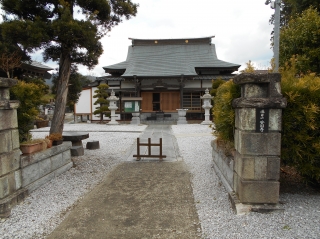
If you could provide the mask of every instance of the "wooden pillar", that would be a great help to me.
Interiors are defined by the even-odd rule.
[[[183,109],[183,94],[184,90],[183,92],[184,85],[183,83],[184,79],[184,75],[181,75],[181,78],[179,82],[180,84],[180,109]]]
[[[135,97],[139,97],[140,95],[141,88],[140,85],[141,83],[139,79],[138,80],[136,75],[134,75],[134,79],[135,91]]]

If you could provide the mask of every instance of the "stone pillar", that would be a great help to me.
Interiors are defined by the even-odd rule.
[[[282,76],[278,73],[268,73],[266,74],[243,74],[239,75],[234,78],[234,83],[241,86],[241,97],[234,100],[232,105],[235,109],[235,146],[236,152],[235,157],[233,193],[230,194],[230,199],[235,209],[238,214],[248,211],[270,211],[279,209],[278,205],[279,199],[279,189],[281,137],[281,132],[282,109],[286,107],[286,99],[282,96],[280,82]]]
[[[186,119],[186,113],[188,109],[175,109],[178,111],[178,115],[179,117],[177,122],[178,126],[180,124],[188,124],[187,120]]]
[[[20,150],[17,116],[17,109],[19,106],[19,101],[10,101],[10,95],[9,88],[17,84],[17,80],[5,78],[0,78],[0,217],[8,217],[10,214],[11,208],[22,200],[27,194],[27,189],[21,189]]]
[[[139,125],[140,123],[140,113],[138,112],[134,112],[136,113],[132,113],[132,118],[130,124]]]

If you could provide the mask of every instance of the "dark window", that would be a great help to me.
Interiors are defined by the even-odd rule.
[[[153,103],[152,101],[153,105],[153,111],[159,111],[160,109],[160,93],[153,93]]]

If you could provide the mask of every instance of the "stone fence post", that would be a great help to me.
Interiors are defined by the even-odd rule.
[[[10,101],[10,95],[9,88],[17,84],[17,80],[5,78],[0,78],[0,217],[7,217],[10,215],[11,207],[22,201],[27,194],[27,190],[21,188],[20,151],[19,137],[17,117],[17,109],[19,105],[19,101]]]
[[[270,211],[279,209],[278,205],[279,199],[279,189],[281,138],[281,133],[282,109],[286,107],[286,99],[282,96],[280,82],[282,76],[278,73],[256,74],[249,74],[245,73],[239,75],[234,78],[234,83],[241,86],[241,97],[234,100],[232,104],[235,109],[235,147],[236,151],[234,160],[233,187],[234,192],[228,195],[237,214],[245,213],[247,211]]]

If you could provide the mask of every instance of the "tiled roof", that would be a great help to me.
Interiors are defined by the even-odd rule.
[[[233,74],[229,75],[200,75],[192,78],[195,80],[214,80],[218,79],[227,80],[231,79],[236,75],[232,75]]]
[[[101,81],[106,81],[104,80],[111,81],[121,81],[125,80],[124,78],[120,77],[105,76],[101,76],[103,77],[96,77],[96,80]]]
[[[31,61],[30,63],[28,62],[22,63],[27,66],[28,65],[32,67],[47,71],[53,70],[53,68],[47,66],[39,62],[35,61]]]
[[[127,60],[123,62],[109,66],[103,67],[106,71],[119,70],[126,70],[122,76],[123,77],[134,77],[132,76],[153,77],[161,76],[165,77],[186,75],[184,76],[198,76],[194,68],[222,68],[231,71],[235,71],[241,66],[239,65],[219,60],[217,57],[214,44],[208,44],[211,38],[205,38],[193,39],[189,42],[181,41],[183,39],[172,39],[172,44],[170,44],[170,40],[159,41],[151,40],[139,40],[144,44],[129,46]],[[133,39],[133,42],[138,41],[138,39]],[[200,40],[207,40],[206,44],[205,42]]]

